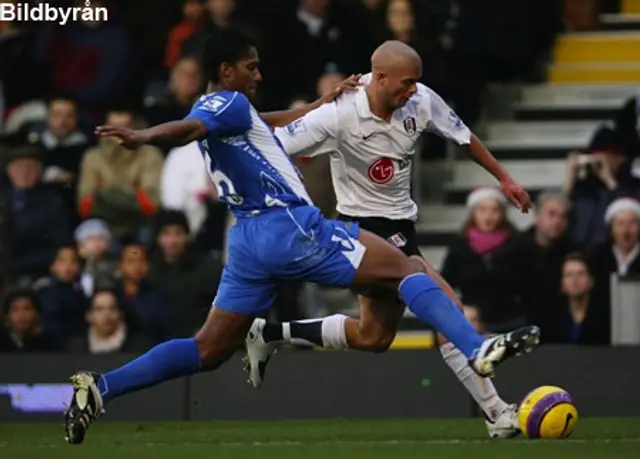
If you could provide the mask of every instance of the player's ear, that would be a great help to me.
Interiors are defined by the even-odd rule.
[[[220,80],[223,80],[232,77],[232,73],[234,69],[232,65],[227,62],[223,62],[220,66]]]

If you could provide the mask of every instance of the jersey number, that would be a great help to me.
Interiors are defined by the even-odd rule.
[[[237,194],[237,192],[230,178],[220,170],[212,171],[211,164],[211,159],[208,153],[204,153],[207,169],[220,199],[232,205],[241,205],[244,201],[243,197]]]

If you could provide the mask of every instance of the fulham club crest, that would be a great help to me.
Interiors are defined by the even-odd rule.
[[[414,117],[409,117],[404,120],[404,126],[405,130],[408,135],[414,135],[416,132],[416,121]]]

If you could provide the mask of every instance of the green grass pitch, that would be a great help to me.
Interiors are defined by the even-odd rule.
[[[71,446],[63,442],[61,425],[41,424],[0,424],[0,458],[15,459],[194,459],[249,458],[272,459],[409,459],[575,459],[636,459],[640,457],[640,418],[614,419],[581,419],[571,439],[542,441],[518,439],[497,441],[487,439],[483,421],[478,419],[450,420],[363,420],[247,422],[120,423],[98,422],[90,430],[84,444]]]

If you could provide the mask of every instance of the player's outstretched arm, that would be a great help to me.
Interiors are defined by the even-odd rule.
[[[187,119],[160,124],[147,129],[137,130],[122,127],[112,126],[100,126],[96,128],[96,134],[100,137],[110,137],[115,138],[117,142],[127,148],[134,149],[146,144],[163,143],[169,143],[179,145],[184,145],[196,140],[200,140],[205,138],[207,134],[207,128],[203,122],[197,119]]]
[[[467,152],[471,158],[496,178],[499,182],[507,198],[517,207],[525,213],[531,208],[531,201],[529,195],[523,187],[516,183],[479,138],[474,134],[439,95],[434,91],[424,86],[419,86],[419,92],[426,110],[430,115],[427,127],[428,130],[461,146],[467,147]]]
[[[361,74],[350,76],[338,84],[336,88],[329,93],[324,95],[315,101],[290,110],[286,110],[263,113],[260,114],[265,123],[274,129],[278,127],[283,127],[304,116],[308,113],[326,103],[332,102],[341,94],[346,91],[355,90],[360,84]]]
[[[517,183],[513,179],[479,138],[475,134],[471,134],[470,138],[470,142],[467,150],[470,157],[496,178],[499,182],[507,198],[517,207],[524,212],[527,213],[532,204],[529,196],[525,189]]]

